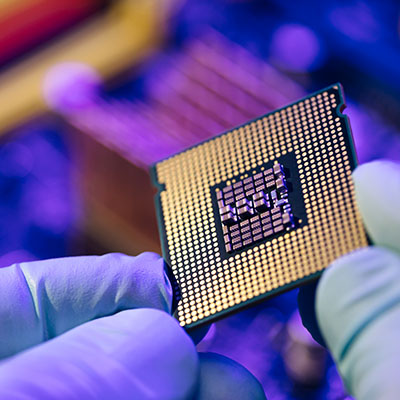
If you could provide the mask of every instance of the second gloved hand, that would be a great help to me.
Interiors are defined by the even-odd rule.
[[[326,344],[331,351],[350,393],[358,400],[398,399],[400,391],[399,366],[400,354],[400,232],[400,165],[389,162],[374,162],[358,167],[354,173],[357,201],[368,232],[374,245],[354,252],[335,261],[323,274],[317,287],[316,296],[316,314],[319,326]],[[318,340],[318,334],[307,314],[303,302],[303,321]],[[299,306],[305,298],[304,293],[299,298]]]

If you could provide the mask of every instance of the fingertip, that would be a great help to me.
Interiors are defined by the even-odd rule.
[[[158,254],[154,252],[144,252],[136,256],[144,260],[153,261],[157,261],[163,258]]]
[[[129,265],[132,263],[138,263],[136,262],[147,263],[156,262],[163,259],[159,254],[151,252],[143,252],[138,255],[134,256],[123,253],[117,252],[112,253],[108,253],[98,257],[99,259],[114,262],[121,262]]]
[[[397,212],[396,205],[400,203],[400,164],[385,160],[378,160],[358,166],[353,173],[357,203],[366,228],[374,244],[386,247],[396,251],[400,253],[400,244],[398,237],[400,230],[400,213]]]
[[[126,287],[125,294],[131,305],[135,307],[155,307],[171,313],[173,296],[171,283],[167,275],[163,258],[156,253],[149,252],[145,252],[134,257],[123,255],[119,262],[123,264],[122,268],[123,274],[122,274],[125,285],[120,287]],[[132,308],[128,303],[126,308]],[[142,302],[137,300],[142,299]]]
[[[336,360],[340,359],[354,337],[362,328],[367,321],[379,314],[380,307],[392,298],[397,298],[400,291],[400,258],[392,252],[384,248],[370,246],[354,251],[334,261],[321,276],[316,292],[316,314],[319,326],[326,342]]]
[[[384,159],[380,159],[365,163],[357,166],[353,173],[353,177],[356,179],[361,178],[362,180],[364,176],[367,176],[367,179],[374,177],[379,178],[382,173],[386,173],[388,170],[391,174],[394,170],[394,173],[400,173],[400,165],[393,161]]]

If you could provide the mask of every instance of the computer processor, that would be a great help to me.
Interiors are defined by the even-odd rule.
[[[341,84],[335,84],[294,103],[249,122],[159,162],[152,169],[153,181],[157,188],[156,205],[163,256],[172,273],[176,287],[176,317],[182,326],[189,329],[210,323],[228,314],[317,278],[326,267],[337,258],[351,251],[369,244],[356,203],[351,174],[356,165],[356,157],[348,117],[341,113],[346,105]]]

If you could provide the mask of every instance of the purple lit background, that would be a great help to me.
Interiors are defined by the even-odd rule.
[[[360,164],[380,157],[400,161],[400,78],[397,71],[400,60],[398,23],[400,8],[394,1],[381,4],[372,1],[322,2],[309,1],[284,5],[277,1],[220,1],[191,0],[183,8],[171,28],[171,35],[163,49],[139,68],[134,69],[117,84],[105,83],[103,87],[90,72],[66,66],[64,71],[71,79],[54,87],[57,76],[53,77],[53,89],[48,95],[60,116],[45,116],[18,129],[0,147],[0,267],[14,262],[78,254],[97,250],[86,243],[80,228],[83,205],[74,177],[75,161],[69,135],[70,128],[75,128],[111,149],[132,164],[145,169],[154,162],[230,128],[295,100],[306,94],[338,81],[344,85],[348,107],[345,112],[350,118]],[[296,315],[296,292],[292,291],[215,324],[198,349],[223,353],[243,364],[262,382],[269,400],[318,399],[337,400],[347,398],[338,374],[328,357],[304,332]],[[294,360],[305,361],[300,367]]]

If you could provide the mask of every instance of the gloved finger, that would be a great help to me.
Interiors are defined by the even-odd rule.
[[[0,358],[6,357],[58,335],[80,324],[99,317],[110,315],[122,310],[131,308],[150,307],[170,312],[172,295],[170,284],[164,273],[163,259],[152,253],[143,253],[135,258],[120,254],[109,254],[101,257],[91,256],[59,259],[17,264],[0,270]]]
[[[374,244],[392,249],[400,253],[400,214],[397,207],[400,203],[400,164],[387,161],[374,161],[360,166],[353,172],[357,202],[359,208],[366,228]]]
[[[389,161],[376,161],[358,166],[353,173],[357,203],[367,230],[374,244],[384,246],[400,252],[400,240],[399,236],[400,228],[400,214],[395,211],[395,206],[400,203],[400,165]],[[304,325],[308,330],[316,341],[323,345],[325,345],[317,323],[314,304],[315,293],[314,293],[317,283],[299,288],[298,300],[299,310]]]
[[[400,381],[398,377],[398,361],[400,357],[400,345],[398,338],[400,327],[400,258],[398,254],[382,247],[368,247],[354,252],[335,261],[330,269],[324,271],[317,289],[316,308],[318,322],[326,342],[334,357],[350,393],[360,400],[373,399],[396,399],[400,391]]]
[[[0,399],[69,399],[74,400],[123,399],[171,399],[175,400],[191,398],[195,389],[198,377],[198,358],[195,346],[179,325],[177,321],[166,313],[155,309],[138,309],[124,311],[109,317],[97,319],[75,328],[52,340],[3,361],[0,365]]]
[[[264,391],[261,385],[255,377],[245,368],[236,362],[224,356],[213,353],[199,353],[200,369],[200,374],[197,392],[196,400],[206,400],[210,399],[217,400],[224,400],[228,399],[233,400],[261,400],[266,399]]]

